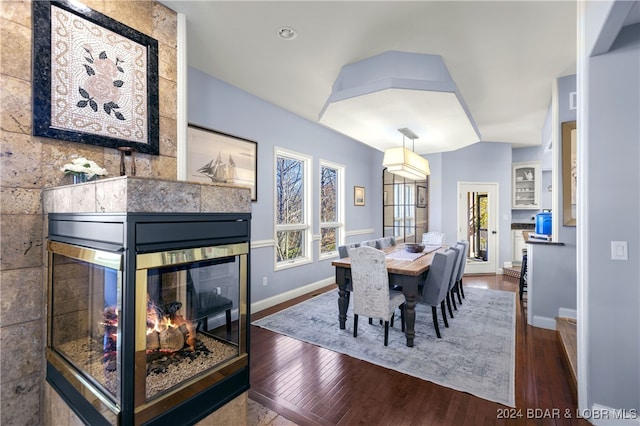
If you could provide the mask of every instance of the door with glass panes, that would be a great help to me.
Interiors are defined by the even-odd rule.
[[[383,236],[394,236],[397,242],[421,242],[422,234],[428,230],[428,180],[415,181],[390,173],[385,169],[383,173]]]

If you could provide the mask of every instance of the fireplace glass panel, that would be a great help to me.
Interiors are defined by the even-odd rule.
[[[91,382],[105,393],[117,404],[120,400],[120,370],[121,362],[120,341],[121,329],[117,319],[121,306],[122,284],[122,275],[119,269],[121,255],[91,250],[79,249],[89,261],[55,253],[52,257],[52,275],[55,286],[51,287],[50,302],[51,333],[50,338],[51,348],[69,362]]]
[[[147,269],[146,359],[146,400],[163,394],[179,385],[215,368],[224,363],[239,356],[238,302],[240,297],[241,269],[241,256],[230,256],[174,266]]]

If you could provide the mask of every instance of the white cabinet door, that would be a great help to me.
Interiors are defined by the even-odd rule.
[[[512,230],[512,257],[514,263],[521,262],[522,258],[522,249],[527,249],[522,230]]]
[[[540,204],[541,171],[539,162],[528,162],[524,163],[512,163],[512,209],[523,209],[540,210]]]

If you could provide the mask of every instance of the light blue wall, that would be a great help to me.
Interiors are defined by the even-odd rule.
[[[611,50],[607,53],[587,58],[587,115],[578,125],[578,132],[584,132],[587,163],[578,163],[578,171],[584,173],[589,194],[587,204],[588,216],[584,218],[586,254],[585,265],[587,272],[583,290],[588,302],[583,307],[588,328],[586,363],[588,389],[587,396],[589,408],[595,403],[610,407],[640,410],[640,174],[638,165],[640,158],[640,24],[622,29]],[[611,261],[610,241],[628,241],[629,261]],[[597,6],[587,2],[588,22],[597,22]],[[591,39],[597,37],[601,30],[599,25],[586,26]]]
[[[424,156],[429,160],[431,172],[429,179],[429,230],[439,232],[439,230],[443,229],[442,218],[442,154],[440,153]]]
[[[252,303],[310,284],[333,277],[335,273],[330,260],[318,261],[319,241],[314,241],[314,263],[275,272],[273,239],[274,193],[273,177],[274,161],[274,146],[285,148],[313,157],[313,173],[314,181],[312,214],[314,236],[319,234],[319,208],[318,204],[319,164],[320,159],[346,165],[346,231],[358,233],[356,240],[362,240],[382,235],[382,152],[277,107],[257,97],[190,67],[188,74],[188,119],[190,123],[256,141],[258,145],[258,183],[257,202],[252,203],[252,242],[266,242],[266,246],[253,249],[251,255],[251,292]],[[353,185],[366,187],[366,207],[353,206]],[[262,278],[267,277],[268,285],[262,286]],[[374,230],[369,234],[360,234],[361,230]]]
[[[541,195],[541,208],[544,210],[552,210],[552,199],[553,191],[548,189],[552,187],[552,171],[548,170],[544,170],[540,173],[542,174]]]
[[[554,241],[561,242],[562,246],[539,245],[529,246],[533,258],[531,276],[531,285],[536,287],[529,295],[528,309],[534,325],[544,327],[552,326],[560,313],[560,309],[577,310],[577,266],[576,227],[563,226],[561,221],[558,234],[554,236]],[[571,92],[576,92],[576,75],[562,77],[557,80],[558,92],[558,135],[562,135],[561,130],[563,122],[576,120],[576,109],[571,109],[569,101]],[[554,216],[554,220],[563,220],[562,204],[562,177],[561,156],[558,156],[556,164],[552,164],[552,169],[557,171],[560,184],[550,195],[558,199],[559,211]],[[550,172],[545,172],[547,180],[550,180]],[[546,185],[541,190],[546,193]]]
[[[549,106],[543,125],[541,137],[542,154],[541,161],[541,171],[552,171],[552,137],[551,133],[552,121],[552,115],[551,106]]]
[[[571,75],[557,79],[558,89],[558,133],[560,140],[562,136],[562,123],[576,120],[577,114],[577,109],[570,109],[570,105],[569,101],[571,92],[576,92],[576,75]],[[558,240],[575,249],[576,241],[576,226],[562,226],[559,227]],[[558,187],[554,194],[559,199],[558,206],[558,211],[554,218],[562,222],[564,216],[564,212],[562,199],[563,177],[563,173],[558,173]],[[557,171],[562,171],[562,155],[557,155],[557,162],[553,166]],[[578,145],[577,149],[581,149]]]
[[[445,234],[447,244],[457,240],[457,200],[458,182],[465,182],[498,183],[499,199],[498,214],[499,268],[506,261],[511,261],[511,234],[510,229],[511,219],[511,168],[512,150],[510,144],[487,142],[481,142],[455,151],[426,156],[430,161],[432,173],[439,177],[441,184],[440,202],[441,206],[441,229]],[[432,200],[432,205],[437,208],[436,201]],[[433,231],[437,228],[430,226]]]

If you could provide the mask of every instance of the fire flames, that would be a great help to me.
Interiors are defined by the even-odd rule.
[[[158,305],[148,297],[147,300],[147,322],[146,339],[147,343],[146,347],[148,353],[156,351],[169,352],[174,352],[182,349],[186,344],[193,352],[196,342],[196,333],[192,323],[188,321],[181,315],[177,313],[183,305],[179,302],[173,302],[163,306]]]
[[[187,346],[191,351],[195,351],[196,339],[196,331],[192,323],[177,313],[183,305],[179,302],[173,302],[164,306],[158,305],[147,297],[147,311],[146,350],[147,354],[158,352],[172,353],[181,350]],[[103,320],[101,324],[104,328],[103,351],[103,361],[107,370],[112,371],[116,369],[116,361],[118,334],[118,311],[114,306],[106,307],[103,313]]]

